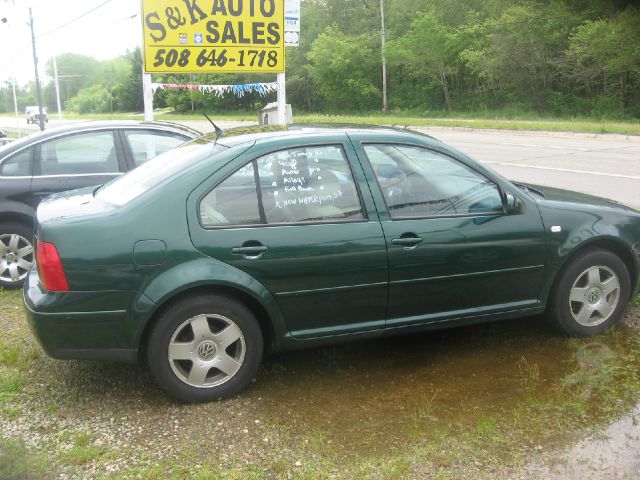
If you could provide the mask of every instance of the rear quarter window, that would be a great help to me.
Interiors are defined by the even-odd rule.
[[[33,148],[29,148],[13,155],[4,160],[0,165],[0,176],[7,177],[31,176],[32,170]]]

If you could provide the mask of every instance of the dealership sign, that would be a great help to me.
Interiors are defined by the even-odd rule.
[[[149,73],[196,73],[227,72],[246,73],[285,72],[285,15],[284,0],[142,0],[142,9],[145,71]]]

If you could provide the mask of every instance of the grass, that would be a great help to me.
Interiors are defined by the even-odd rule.
[[[12,439],[4,439],[0,437],[0,478],[4,480],[40,480],[53,477],[48,467],[46,455],[34,453],[27,449],[23,441]]]
[[[629,135],[640,135],[640,120],[631,120],[627,121],[617,120],[585,118],[565,118],[541,117],[531,113],[515,112],[456,112],[449,114],[442,112],[427,111],[419,114],[401,112],[385,114],[379,113],[357,114],[328,114],[316,113],[312,114],[302,113],[293,115],[296,123],[335,123],[374,124],[410,126],[461,127],[468,128],[520,130],[587,133],[598,134],[611,133]],[[139,113],[91,114],[82,115],[64,111],[63,118],[73,120],[140,119],[144,116]],[[205,120],[200,112],[188,113],[173,112],[169,109],[162,109],[155,112],[155,119],[170,121]],[[214,120],[233,121],[256,121],[257,112],[208,112]]]
[[[382,115],[378,114],[369,116],[359,115],[349,115],[345,116],[316,114],[314,115],[296,115],[295,122],[329,123],[382,124],[387,125],[412,126],[459,127],[481,129],[496,129],[588,133],[599,134],[612,133],[630,135],[640,135],[640,122],[630,122],[601,120],[583,120],[539,119],[535,120],[500,118],[460,118],[422,117],[406,115]]]

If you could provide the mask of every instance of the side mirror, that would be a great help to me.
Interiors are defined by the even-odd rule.
[[[504,202],[505,212],[507,215],[516,214],[520,212],[521,204],[519,200],[516,196],[509,192],[505,192],[504,197]]]

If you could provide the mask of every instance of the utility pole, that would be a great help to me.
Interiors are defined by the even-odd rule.
[[[32,41],[33,60],[34,62],[35,77],[37,94],[39,111],[39,122],[40,130],[44,132],[44,115],[42,103],[42,95],[39,77],[38,68],[38,61],[36,52],[36,48],[34,28],[34,23],[32,13],[32,9],[33,8],[29,7],[29,23],[31,31]]]
[[[21,137],[20,124],[19,120],[18,107],[16,91],[16,81],[13,77],[12,82],[13,96],[16,121],[17,133],[19,138]]]
[[[60,97],[59,82],[58,72],[57,67],[57,62],[55,54],[53,57],[53,64],[55,81],[56,95],[57,106],[58,114],[58,120],[62,120],[62,114]]]
[[[386,36],[385,24],[384,7],[384,0],[380,0],[381,20],[381,43],[382,59],[383,93],[383,112],[387,112],[388,107],[387,92],[387,73],[385,52]]]

